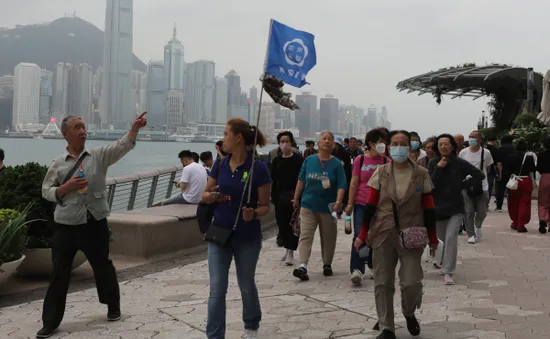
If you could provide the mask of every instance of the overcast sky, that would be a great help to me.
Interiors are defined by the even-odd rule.
[[[441,132],[468,133],[475,127],[482,110],[486,110],[486,100],[456,99],[445,98],[439,107],[430,95],[405,94],[394,89],[398,81],[433,70],[466,62],[481,64],[496,62],[534,68],[543,74],[550,65],[550,46],[547,42],[547,23],[550,12],[550,0],[460,0],[276,0],[134,0],[134,52],[144,61],[163,58],[163,47],[171,37],[173,24],[177,23],[179,39],[184,43],[186,63],[201,59],[215,60],[217,76],[223,76],[231,69],[235,69],[241,77],[242,88],[247,92],[252,85],[259,86],[258,78],[262,70],[266,47],[269,19],[274,18],[295,28],[311,32],[316,36],[317,66],[309,73],[308,80],[312,85],[302,88],[321,97],[327,94],[333,94],[340,99],[340,104],[356,104],[366,108],[370,105],[387,107],[393,127],[418,131],[423,138]],[[104,30],[105,0],[0,0],[0,27],[51,21],[73,11],[80,17]]]

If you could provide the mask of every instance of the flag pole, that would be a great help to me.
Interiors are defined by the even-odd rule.
[[[252,156],[252,163],[250,171],[249,179],[248,179],[250,183],[248,192],[247,203],[247,207],[250,208],[251,206],[251,191],[254,168],[256,157],[256,151],[260,118],[262,102],[263,94],[265,85],[264,84],[265,78],[267,74],[267,66],[269,51],[269,47],[272,31],[273,19],[270,19],[268,39],[267,40],[266,54],[264,64],[264,71],[261,80],[262,85],[260,91],[260,95],[259,99],[257,115],[256,120],[256,129],[254,138],[254,142],[253,146],[254,148]]]

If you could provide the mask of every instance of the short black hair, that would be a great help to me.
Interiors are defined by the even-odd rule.
[[[389,133],[387,138],[389,142],[395,135],[401,134],[405,135],[408,139],[408,143],[410,146],[411,140],[411,133],[405,130],[394,130]]]
[[[308,140],[305,142],[306,146],[314,145],[315,143],[315,142],[311,140]]]
[[[223,146],[223,140],[220,140],[216,142],[216,146],[221,147]]]
[[[198,153],[194,152],[192,152],[192,157],[195,163],[196,162],[198,163],[200,158]]]
[[[528,151],[528,143],[523,139],[519,139],[516,145],[516,150],[521,152],[525,152]]]
[[[515,138],[511,135],[507,134],[507,135],[502,136],[500,140],[502,145],[507,144],[512,144],[514,139]]]
[[[422,140],[420,136],[417,132],[413,131],[411,131],[410,134],[410,138],[415,137],[417,137],[419,140],[421,144],[422,142]]]
[[[440,153],[438,147],[439,140],[443,138],[448,138],[450,142],[453,147],[453,151],[452,154],[457,155],[459,151],[458,149],[458,145],[456,142],[456,141],[453,136],[447,133],[445,133],[440,135],[435,138],[435,146],[433,149],[436,155],[440,157]]]
[[[277,139],[277,143],[280,143],[280,141],[283,136],[287,136],[292,144],[294,145],[295,143],[294,137],[292,132],[288,131],[283,131],[279,133],[278,132]]]
[[[5,157],[5,153],[3,149],[0,149],[0,161],[4,161]]]
[[[349,137],[349,141],[353,140],[357,141],[359,140],[355,137],[351,137],[350,139]]]
[[[366,133],[365,140],[365,145],[370,151],[370,143],[375,143],[375,144],[380,140],[384,140],[382,141],[386,142],[386,132],[379,128],[375,128],[377,129],[373,129]]]
[[[349,140],[349,138],[345,138],[344,137],[343,142],[347,143],[345,142],[349,143],[350,138]]]
[[[493,135],[491,136],[489,136],[487,137],[487,141],[491,142],[495,142],[497,141],[497,137]]]
[[[183,150],[178,154],[178,158],[180,159],[187,158],[194,158],[193,156],[193,152],[192,152],[189,150]]]
[[[212,152],[208,151],[207,151],[200,153],[200,161],[205,162],[209,160],[213,160],[213,157]]]

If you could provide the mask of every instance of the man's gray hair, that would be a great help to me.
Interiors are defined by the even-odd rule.
[[[82,120],[82,118],[78,116],[75,116],[71,115],[66,117],[62,120],[61,127],[61,131],[67,131],[68,129],[68,125],[70,121],[75,120]]]

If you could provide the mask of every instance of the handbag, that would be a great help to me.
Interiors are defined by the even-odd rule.
[[[217,203],[208,204],[202,201],[198,203],[196,215],[197,215],[197,219],[199,226],[200,232],[204,235],[207,231],[212,222],[214,215],[215,208],[217,207]],[[216,180],[218,179],[219,173],[223,159],[220,159],[217,167],[217,171]]]
[[[300,235],[301,229],[300,211],[300,207],[299,207],[295,209],[291,218],[290,225],[292,229],[294,235],[298,237]]]
[[[395,223],[398,233],[398,242],[400,246],[404,249],[423,249],[429,242],[428,234],[426,227],[422,226],[412,226],[401,230],[399,225],[399,221],[397,207],[396,203],[392,199],[392,204]]]
[[[467,192],[468,196],[473,197],[478,197],[482,195],[483,195],[484,191],[483,190],[483,182],[481,182],[469,188],[468,187]],[[485,150],[482,146],[481,159],[480,170],[485,173],[484,168],[484,150]]]
[[[216,225],[215,218],[209,226],[207,230],[204,234],[204,241],[210,242],[218,245],[222,247],[227,247],[231,240],[237,225],[242,210],[241,206],[243,205],[245,194],[247,191],[247,186],[249,182],[251,175],[247,175],[246,179],[244,184],[242,197],[239,206],[234,224],[232,228],[228,228]],[[251,189],[251,187],[248,188]]]
[[[510,190],[517,190],[519,186],[519,181],[523,180],[514,174],[512,174],[506,185],[506,189],[507,188]],[[526,152],[523,158],[519,173],[518,174],[520,175],[524,165],[526,158],[527,154]]]

